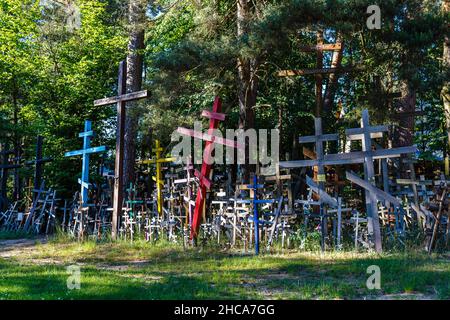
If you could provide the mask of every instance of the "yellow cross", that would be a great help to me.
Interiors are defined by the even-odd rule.
[[[156,147],[154,151],[155,153],[155,159],[144,160],[139,163],[146,164],[156,164],[156,175],[151,178],[156,182],[157,192],[157,210],[159,215],[163,215],[163,202],[162,187],[164,186],[164,182],[162,178],[161,164],[164,163],[176,161],[176,157],[161,158],[161,154],[163,150],[160,146],[160,140],[155,140]]]

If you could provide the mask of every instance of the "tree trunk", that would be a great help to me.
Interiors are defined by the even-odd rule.
[[[446,81],[442,89],[441,94],[443,100],[446,123],[448,141],[447,156],[450,154],[450,82]],[[446,35],[444,40],[443,57],[443,68],[444,72],[448,72],[450,65],[450,39],[448,35]],[[443,2],[442,9],[444,13],[448,13],[450,9],[450,1],[447,0]]]
[[[18,115],[19,115],[18,95],[19,95],[16,83],[14,79],[14,85],[12,98],[13,102],[13,106],[14,110],[13,109],[14,132],[14,150],[15,164],[20,163],[21,150],[19,132],[19,119]],[[19,168],[14,168],[14,182],[13,197],[14,201],[20,200],[21,196],[21,189],[19,173]]]
[[[253,108],[256,104],[258,84],[258,78],[256,74],[258,66],[258,59],[239,56],[237,61],[238,75],[238,91],[239,113],[239,129],[248,129],[254,127],[255,112]],[[249,24],[252,18],[254,8],[251,0],[237,0],[237,34],[238,38],[243,39],[249,32]],[[250,172],[254,166],[250,166],[249,163],[248,147],[246,147],[245,164],[241,168],[243,181],[249,181]]]
[[[416,93],[408,80],[403,80],[400,85],[401,97],[398,102],[398,106],[397,111],[399,118],[399,124],[395,141],[395,147],[409,146],[413,144],[415,122],[415,118],[414,114],[416,105]]]
[[[323,102],[323,110],[325,114],[331,111],[333,107],[335,95],[336,95],[337,86],[339,78],[339,73],[331,73],[328,78],[328,82],[325,90],[325,94]],[[343,55],[343,46],[342,39],[339,34],[336,40],[336,43],[341,43],[341,49],[338,51],[334,51],[332,57],[331,68],[336,68],[340,67]]]
[[[145,17],[147,1],[143,0],[129,0],[129,10],[128,14],[129,18],[130,38],[129,36],[127,63],[127,91],[132,92],[141,90],[143,69],[143,57],[141,52],[144,48]],[[136,140],[138,124],[138,114],[135,109],[137,102],[129,102],[127,105],[127,114],[125,126],[125,135],[124,172],[124,187],[128,188],[130,182],[134,182],[135,178]]]

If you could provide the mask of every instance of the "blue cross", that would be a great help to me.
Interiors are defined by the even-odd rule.
[[[259,253],[259,224],[261,221],[259,220],[258,211],[258,204],[269,203],[273,203],[274,201],[273,199],[269,199],[259,200],[257,197],[257,189],[264,188],[264,185],[260,184],[258,184],[258,179],[256,174],[255,173],[253,181],[253,185],[247,185],[247,188],[252,189],[253,189],[253,208],[254,214],[253,218],[254,226],[255,250],[255,254],[258,255]]]
[[[74,151],[66,152],[64,157],[68,157],[82,155],[82,170],[81,179],[78,179],[78,183],[81,185],[81,189],[82,205],[86,205],[88,200],[88,190],[91,185],[89,182],[89,158],[90,154],[95,153],[106,152],[106,146],[90,147],[91,139],[95,134],[91,129],[91,121],[87,120],[86,119],[84,132],[79,133],[79,137],[83,137],[83,149]]]

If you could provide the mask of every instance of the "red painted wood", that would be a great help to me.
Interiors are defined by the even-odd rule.
[[[226,116],[222,113],[217,113],[206,110],[203,110],[202,115],[204,117],[215,119],[220,121],[224,121]]]
[[[202,216],[206,195],[206,190],[207,188],[204,182],[200,179],[200,184],[198,189],[193,218],[192,224],[191,235],[191,239],[197,238]],[[210,175],[212,165],[207,161],[206,162],[204,158],[201,169],[201,177],[209,177]],[[217,113],[221,113],[221,101],[219,97],[216,97],[213,106],[213,112]],[[211,152],[210,152],[214,146],[214,142],[206,141],[204,152],[209,159]],[[212,134],[212,130],[217,129],[219,122],[220,121],[211,117],[210,121],[209,130]]]
[[[195,169],[194,174],[204,185],[205,185],[207,189],[210,189],[212,184],[211,180],[207,177],[202,176],[200,171],[196,170]]]

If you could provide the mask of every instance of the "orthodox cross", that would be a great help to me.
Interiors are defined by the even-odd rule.
[[[212,112],[207,110],[203,110],[202,116],[210,119],[208,134],[205,134],[189,129],[179,127],[177,130],[180,134],[187,135],[199,139],[205,140],[206,142],[204,150],[201,171],[195,170],[194,174],[199,180],[199,187],[197,193],[193,219],[192,218],[191,234],[190,236],[193,241],[197,238],[200,225],[200,220],[203,214],[206,196],[206,190],[210,188],[212,183],[210,179],[212,166],[211,161],[212,152],[216,143],[243,150],[244,146],[235,142],[235,141],[217,137],[213,135],[215,128],[216,130],[220,121],[225,121],[225,114],[221,113],[221,101],[219,97],[216,97],[214,101]]]
[[[259,253],[259,224],[264,221],[259,221],[258,204],[270,203],[272,203],[275,201],[272,199],[258,199],[258,195],[257,193],[258,189],[264,188],[264,184],[258,184],[258,178],[256,174],[255,173],[253,180],[253,184],[249,185],[246,187],[253,190],[253,216],[254,230],[255,250],[255,254],[258,255]]]
[[[280,167],[290,168],[316,166],[356,164],[364,164],[364,171],[366,176],[366,180],[373,184],[374,176],[374,172],[373,159],[379,159],[399,157],[403,154],[415,153],[417,149],[416,146],[411,146],[388,149],[381,149],[372,150],[372,143],[371,139],[383,137],[383,132],[388,131],[388,125],[374,126],[370,126],[368,110],[363,110],[361,128],[355,128],[345,130],[347,141],[358,140],[362,140],[362,151],[357,151],[345,153],[331,154],[324,155],[321,160],[316,159],[314,160],[286,161],[280,162]],[[369,221],[368,219],[369,232],[373,233],[375,240],[376,251],[381,252],[381,233],[379,227],[378,211],[376,205],[376,196],[370,196],[370,192],[366,192],[366,208],[368,213]],[[372,218],[372,214],[375,214],[375,218]]]
[[[119,66],[118,81],[118,96],[107,98],[94,101],[94,106],[103,106],[113,104],[117,104],[117,127],[115,167],[114,196],[113,202],[112,225],[111,237],[116,240],[118,223],[118,217],[122,210],[123,200],[123,170],[124,148],[125,127],[126,113],[126,104],[128,101],[132,101],[148,97],[148,92],[146,90],[129,93],[126,92],[127,65],[125,61],[121,61]]]
[[[50,162],[54,160],[53,159],[48,157],[44,158],[43,157],[42,152],[43,154],[43,139],[42,135],[37,137],[36,149],[36,153],[35,160],[28,161],[27,160],[26,165],[35,165],[34,182],[34,189],[39,189],[41,185],[42,176],[43,172],[43,166],[46,162]],[[35,194],[33,193],[34,194],[33,199],[35,195]]]
[[[323,87],[323,75],[328,74],[332,77],[339,72],[344,72],[348,71],[348,68],[342,68],[340,64],[342,54],[341,54],[343,46],[340,42],[333,44],[323,44],[323,32],[317,32],[317,45],[313,46],[301,46],[299,51],[308,52],[316,52],[316,69],[284,70],[278,72],[278,76],[283,77],[295,76],[312,75],[316,76],[315,77],[316,112],[316,116],[320,116],[320,110],[322,110],[323,98],[322,99]],[[331,66],[330,68],[323,68],[323,52],[332,50],[333,56]],[[333,82],[337,80],[332,79]]]
[[[346,130],[347,141],[358,140],[362,140],[362,149],[364,161],[364,165],[365,181],[374,186],[374,167],[373,163],[374,157],[377,152],[386,153],[381,158],[397,157],[401,154],[406,153],[413,153],[418,149],[414,146],[410,147],[397,148],[385,150],[386,149],[379,149],[372,152],[372,138],[382,137],[383,133],[389,130],[387,126],[370,126],[369,113],[367,109],[362,112],[361,128],[349,129]],[[366,189],[366,208],[367,212],[369,233],[373,233],[375,244],[375,249],[378,253],[382,251],[382,243],[378,212],[377,203],[377,193],[372,189]],[[388,199],[383,199],[391,202]]]
[[[104,152],[106,151],[106,146],[91,147],[91,139],[94,135],[91,126],[91,121],[87,120],[86,119],[85,124],[84,132],[79,133],[79,137],[83,138],[83,149],[74,151],[66,152],[65,157],[79,156],[80,154],[82,157],[82,170],[81,179],[78,180],[78,182],[81,186],[81,202],[83,207],[87,205],[88,199],[88,190],[91,185],[89,182],[89,166],[90,154]]]
[[[163,192],[162,192],[164,185],[164,181],[162,177],[162,169],[161,164],[173,162],[177,159],[175,157],[171,157],[165,158],[160,156],[163,151],[163,148],[161,148],[159,140],[155,140],[155,149],[153,150],[155,153],[155,158],[148,160],[144,160],[139,163],[150,165],[148,164],[156,164],[156,176],[151,177],[155,181],[157,190],[157,209],[159,216],[163,215]]]

